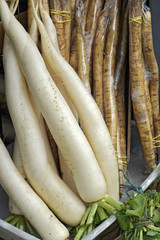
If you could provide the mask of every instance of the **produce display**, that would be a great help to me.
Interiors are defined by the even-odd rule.
[[[0,92],[0,109],[5,109],[12,122],[15,134],[13,138],[13,155],[9,155],[2,135],[0,141],[0,183],[9,197],[9,210],[11,214],[5,221],[23,230],[27,227],[32,235],[36,231],[42,239],[51,240],[64,240],[72,237],[76,240],[82,239],[90,233],[112,215],[116,216],[120,227],[124,232],[120,239],[152,239],[159,239],[158,215],[159,207],[159,194],[155,189],[137,195],[133,193],[125,203],[120,202],[123,193],[126,180],[127,167],[129,160],[131,113],[135,119],[145,162],[147,174],[151,173],[156,167],[159,162],[160,152],[159,148],[160,128],[159,103],[159,78],[158,67],[153,48],[152,33],[151,13],[145,2],[141,0],[48,0],[29,0],[27,6],[27,30],[15,16],[18,10],[19,0],[4,1],[0,0],[0,18],[4,33],[2,56],[4,75],[3,93]]]

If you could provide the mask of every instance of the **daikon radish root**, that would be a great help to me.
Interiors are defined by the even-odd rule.
[[[113,145],[106,125],[99,109],[91,94],[88,93],[81,80],[73,69],[57,51],[52,43],[49,38],[42,23],[39,19],[35,14],[36,19],[41,35],[41,40],[44,41],[44,46],[46,46],[44,53],[47,60],[50,65],[50,69],[55,76],[53,80],[57,79],[64,84],[66,90],[77,111],[81,121],[85,135],[88,140],[93,151],[104,175],[108,189],[109,194],[114,198],[117,199],[119,198],[119,194],[118,173],[117,162]],[[78,185],[76,185],[80,183],[76,179],[75,173],[73,173],[73,169],[67,160],[69,166],[73,175],[77,189],[83,200],[82,194],[80,193]],[[65,154],[60,149],[64,159],[66,158]],[[85,154],[91,162],[93,160]],[[80,179],[84,180],[84,176]],[[53,132],[55,139],[56,141],[56,137]],[[69,131],[69,124],[68,126],[67,126]],[[114,183],[114,188],[112,187]],[[58,104],[58,101],[55,102]],[[48,125],[49,127],[49,120]],[[53,112],[53,106],[52,109]],[[72,147],[73,150],[73,144]],[[82,158],[81,161],[82,164]],[[91,166],[94,167],[94,165]]]
[[[129,7],[129,22],[130,20],[129,27],[129,55],[130,71],[131,91],[131,95],[134,113],[137,125],[143,152],[146,163],[148,170],[152,171],[156,166],[155,160],[155,156],[153,144],[153,140],[150,125],[146,104],[144,89],[144,84],[142,64],[142,40],[141,33],[142,35],[141,26],[141,18],[142,14],[141,11],[142,7],[141,2],[142,1],[130,0]]]
[[[39,41],[38,37],[39,33],[38,35],[38,28],[36,22],[34,18],[32,18],[32,21],[30,27],[29,33],[32,39],[38,47],[38,39]],[[36,13],[38,10],[38,3],[36,6]]]
[[[42,115],[37,104],[30,91],[29,92],[29,97],[30,99],[34,110],[40,127],[41,132],[45,145],[45,146],[47,153],[47,159],[55,174],[59,175],[58,167],[58,163],[55,161],[57,161],[56,156],[57,158],[56,154],[57,154],[56,152],[54,156],[53,147],[54,142],[52,140],[51,145],[50,147],[50,143],[48,137],[49,133],[46,132],[48,128],[45,127],[45,123]],[[51,148],[52,145],[52,150]]]
[[[52,21],[50,17],[44,9],[43,10],[42,4],[40,4],[40,8],[41,14],[47,34],[49,35],[50,39],[54,45],[58,52],[59,54],[60,52],[57,40],[56,34],[56,30]],[[56,78],[54,78],[54,80],[60,91],[71,109],[76,119],[78,119],[77,113],[66,91],[62,83],[56,80]],[[54,74],[52,72],[52,68],[49,64],[47,60],[47,57],[45,57],[45,44],[44,46],[45,40],[44,42],[42,37],[41,49],[43,58],[45,59],[45,62],[50,73],[52,78],[54,77]],[[49,32],[53,31],[52,32],[52,33]]]
[[[39,7],[42,20],[43,23],[50,38],[52,42],[55,46],[58,52],[60,52],[58,44],[57,34],[55,26],[53,23],[51,18],[50,17],[50,16],[44,8],[42,4],[42,1],[39,1]]]
[[[62,81],[58,82],[57,80],[57,76],[56,76],[54,71],[53,71],[52,67],[53,59],[52,61],[53,55],[51,55],[51,49],[55,47],[54,46],[48,37],[47,32],[46,32],[44,27],[42,23],[38,18],[36,14],[33,16],[35,16],[37,23],[38,24],[41,35],[42,47],[42,54],[45,61],[46,65],[49,70],[50,73],[52,77],[56,83],[61,92],[65,99],[68,104],[68,105],[72,111],[75,117],[74,110],[71,105],[72,103],[69,98],[68,95],[69,94],[65,91],[65,87],[63,90],[63,83]],[[77,185],[77,181],[75,177],[75,170],[73,173],[73,169],[69,166],[70,169],[75,182],[75,184],[79,193],[79,194],[83,200],[88,198],[84,198],[79,189]],[[61,151],[61,149],[59,149],[63,157],[65,161],[66,159],[66,158]],[[96,160],[95,162],[96,159],[95,159],[92,164],[98,164]],[[97,168],[98,172],[100,170],[98,166],[97,165],[98,169]],[[86,176],[87,178],[89,177],[87,176]],[[94,187],[93,183],[92,184]],[[49,43],[50,41],[50,45]],[[87,201],[86,199],[85,201]],[[35,11],[34,12],[35,14]],[[79,176],[79,173],[78,174]]]
[[[29,95],[33,106],[39,123],[40,125],[41,131],[43,135],[43,137],[45,144],[48,156],[48,160],[51,166],[55,172],[55,173],[59,174],[58,169],[59,165],[58,164],[57,154],[56,149],[55,142],[52,137],[52,142],[50,138],[50,132],[47,126],[46,125],[42,115],[29,89]],[[34,18],[33,17],[32,21],[29,34],[34,42],[38,47],[38,31],[37,24]],[[36,6],[36,13],[38,9],[38,3]],[[45,11],[47,16],[49,14],[44,10],[44,13]],[[42,3],[41,4],[41,8],[43,8]],[[49,134],[49,137],[48,136]],[[48,140],[49,139],[49,142]]]
[[[142,67],[143,71],[144,85],[145,97],[146,103],[148,114],[149,119],[150,123],[151,130],[152,134],[153,139],[154,138],[154,134],[153,121],[153,114],[151,102],[149,89],[150,77],[150,72],[148,72],[144,61],[144,57],[142,54]]]
[[[57,32],[57,36],[59,48],[61,53],[64,58],[66,57],[65,54],[65,47],[66,49],[65,40],[64,33],[63,12],[60,11],[62,11],[62,7],[61,2],[60,0],[50,0],[50,7],[51,17],[53,21]]]
[[[68,166],[65,161],[60,151],[59,152],[59,156],[60,166],[61,176],[63,180],[70,188],[75,194],[79,196],[76,186],[74,182],[73,177],[69,168],[68,167]]]
[[[77,225],[81,219],[85,211],[85,207],[81,200],[73,193],[55,172],[51,167],[48,161],[48,157],[47,152],[42,133],[28,94],[26,85],[25,80],[17,62],[12,46],[6,36],[4,43],[3,59],[5,75],[6,97],[9,110],[13,123],[17,138],[20,151],[22,155],[23,163],[26,175],[31,185],[41,198],[46,202],[49,207],[58,217],[62,221],[67,224],[71,225]],[[10,90],[14,88],[16,92],[16,97],[14,92]],[[29,38],[34,47],[35,45],[33,41]],[[40,88],[40,81],[38,78],[38,85]],[[2,3],[1,3],[0,7],[0,11],[3,3]],[[13,74],[15,77],[13,80]]]
[[[1,139],[0,140],[0,182],[2,186],[10,198],[14,199],[13,200],[26,218],[32,225],[37,231],[43,239],[50,240],[61,240],[68,239],[69,235],[68,231],[64,225],[57,219],[47,206],[42,200],[32,189],[28,184],[23,178],[13,163],[8,152],[3,143]]]
[[[103,198],[106,192],[106,184],[102,173],[91,148],[88,142],[68,106],[53,81],[46,68],[46,66],[40,53],[28,34],[23,27],[10,12],[4,0],[0,0],[0,14],[3,27],[12,41],[13,45],[21,67],[25,75],[28,85],[42,113],[63,156],[66,160],[74,177],[77,189],[81,197],[86,201],[91,202]],[[52,195],[54,190],[63,191],[63,195],[66,188],[69,196],[64,197],[65,200],[62,203],[76,209],[76,216],[74,216],[72,208],[72,214],[66,213],[62,207],[60,208],[56,205],[56,211],[63,211],[63,218],[67,218],[68,222],[70,217],[75,220],[72,222],[70,218],[70,225],[76,225],[80,217],[84,214],[85,208],[81,202],[66,186],[64,187],[59,186],[55,187],[51,186],[51,182],[48,178],[49,174],[47,168],[47,162],[46,166],[42,168],[47,176],[46,182],[42,178],[40,180],[46,184],[45,188],[49,185],[52,190]],[[56,73],[62,72],[64,77],[64,70],[67,63],[67,67],[73,76],[68,78],[73,82],[74,76],[74,72],[70,66],[60,54],[58,54],[56,49],[54,49],[58,59],[54,58],[58,64]],[[101,135],[101,140],[104,133],[107,140],[108,144],[103,140],[103,145],[105,143],[105,147],[104,151],[108,154],[109,151],[114,160],[114,151],[112,151],[112,146],[111,141],[108,140],[108,134],[105,133],[102,128]],[[90,106],[94,105],[94,111],[96,107],[90,95],[88,94],[91,103]],[[78,77],[78,84],[84,89],[84,87]],[[55,179],[54,184],[57,184],[58,177],[54,175]],[[29,143],[32,144],[31,140],[37,142],[31,136]],[[101,123],[105,131],[107,131],[105,124]],[[86,89],[82,95],[82,99],[86,94]],[[109,165],[114,169],[114,162]],[[39,157],[43,154],[39,152],[40,156],[36,158],[40,161]],[[98,124],[99,122],[99,117],[100,113],[98,112]],[[64,68],[61,67],[61,61],[64,66]],[[31,152],[32,147],[27,149]],[[42,149],[45,147],[38,147],[38,149]],[[115,181],[116,172],[114,174],[114,179]],[[10,19],[10,24],[8,24],[8,19]],[[55,202],[56,198],[50,202]],[[66,211],[69,211],[69,207],[67,207]],[[70,204],[65,202],[69,200]],[[23,134],[22,130],[19,134]],[[67,77],[67,70],[66,72],[66,79]],[[9,61],[5,61],[6,64]],[[102,148],[100,152],[102,154]],[[113,181],[111,185],[113,186]],[[97,141],[96,136],[95,139]]]
[[[43,8],[42,1],[39,1],[39,5],[40,13],[43,23],[52,42],[55,46],[58,52],[60,52],[58,44],[57,35],[57,33],[54,25],[49,15],[45,9]],[[57,168],[59,173],[60,173],[60,169],[58,153],[58,149],[54,139],[48,127],[46,122],[44,121],[45,126],[48,138],[52,152],[56,165]]]
[[[110,12],[110,24],[108,30],[107,38],[106,41],[104,58],[103,63],[103,74],[104,100],[103,98],[104,103],[105,117],[106,124],[110,133],[113,145],[114,145],[115,151],[117,150],[117,114],[116,99],[114,86],[114,82],[115,66],[116,54],[118,39],[119,18],[120,2],[119,0],[115,0]]]
[[[109,1],[109,2],[105,4],[105,6],[100,15],[98,20],[97,25],[95,37],[93,47],[93,95],[96,102],[101,112],[103,117],[104,117],[104,110],[103,91],[103,59],[105,42],[105,38],[107,29],[109,24],[109,20],[108,16],[109,8],[111,1]]]
[[[64,11],[64,12],[67,16],[67,17],[64,23],[64,30],[65,46],[65,58],[67,62],[69,62],[70,56],[70,46],[71,30],[71,7],[70,0],[63,0],[61,1],[62,7],[62,11]]]
[[[73,178],[69,169],[66,163],[65,163],[61,153],[60,154],[60,150],[58,151],[56,144],[46,123],[45,121],[45,124],[47,133],[50,143],[53,154],[56,164],[58,170],[63,180],[73,191],[77,193]],[[43,8],[42,4],[40,4],[40,11],[42,18],[42,20],[49,36],[52,42],[55,46],[58,52],[60,52],[59,49],[57,39],[56,30],[52,21],[50,17],[47,13]],[[63,94],[73,113],[76,119],[78,120],[77,112],[75,110],[69,99],[63,86],[61,84],[59,88]],[[42,45],[42,53],[43,51],[43,43]],[[59,82],[57,85],[59,86]]]
[[[142,28],[142,46],[144,57],[144,61],[146,65],[147,70],[150,74],[150,81],[149,86],[151,102],[153,114],[153,118],[154,130],[155,141],[159,141],[160,139],[160,121],[159,102],[159,73],[157,61],[154,52],[152,30],[151,13],[149,9],[146,10],[143,15]],[[157,150],[158,154],[158,161],[160,161],[160,149],[158,146]],[[160,144],[155,144],[156,146]]]
[[[85,29],[85,37],[86,51],[87,59],[89,67],[89,71],[90,83],[91,89],[92,87],[92,76],[93,64],[92,60],[93,56],[93,44],[95,35],[96,27],[99,15],[101,11],[103,6],[104,0],[91,0],[93,1],[89,1],[88,9],[87,13]]]
[[[26,180],[26,175],[24,169],[22,160],[22,156],[20,152],[20,150],[18,146],[18,142],[17,142],[16,138],[15,138],[13,150],[13,161],[16,167],[23,178],[24,179]],[[17,215],[22,215],[22,214],[21,210],[17,207],[16,203],[10,198],[9,199],[9,209],[10,213]]]

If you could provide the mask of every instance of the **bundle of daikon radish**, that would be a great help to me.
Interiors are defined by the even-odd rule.
[[[58,46],[56,30],[52,20],[40,1],[36,5],[31,1],[33,16],[29,34],[11,13],[15,11],[17,2],[8,7],[5,0],[0,0],[0,16],[5,33],[3,51],[3,62],[5,81],[5,92],[8,108],[14,127],[16,136],[12,161],[2,141],[0,143],[0,183],[10,198],[10,211],[15,214],[24,216],[38,232],[43,239],[61,240],[70,237],[66,226],[77,227],[78,231],[75,235],[75,239],[80,239],[94,229],[97,226],[93,223],[95,215],[99,217],[99,223],[122,207],[122,203],[119,202],[119,180],[117,159],[110,135],[101,113],[95,101],[82,82],[78,75],[61,54]],[[68,186],[62,179],[57,169],[46,134],[45,123],[58,147],[59,160],[65,165],[66,173],[68,170],[73,185]],[[37,27],[40,33],[40,49],[38,43]],[[41,20],[37,14],[39,9]]]

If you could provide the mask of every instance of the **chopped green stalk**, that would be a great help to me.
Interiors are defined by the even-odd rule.
[[[89,225],[92,223],[93,223],[95,214],[97,210],[98,204],[97,203],[93,203],[91,207],[91,210],[90,210],[86,224]]]
[[[88,226],[87,225],[83,225],[79,230],[74,238],[74,240],[80,240],[82,235],[83,235],[84,231],[86,230]]]
[[[9,223],[15,216],[13,215],[10,216],[5,219],[5,221]]]
[[[153,201],[152,198],[149,202],[150,210],[150,216],[152,219],[153,215],[153,210],[154,208]]]
[[[146,232],[147,232],[147,228],[145,227],[143,227],[143,231]]]
[[[121,210],[122,209],[124,204],[121,202],[117,201],[113,199],[107,194],[105,196],[105,201],[110,204],[117,210]]]
[[[96,210],[96,214],[95,214],[93,223],[96,227],[97,226],[101,223],[101,221],[98,214],[97,215],[97,211]]]
[[[94,227],[93,223],[89,225],[87,229],[88,230],[87,235],[93,231]]]
[[[103,208],[110,214],[115,214],[116,213],[116,209],[107,203],[103,200],[102,200],[98,202],[98,206],[102,207]]]
[[[19,222],[19,229],[22,229],[20,230],[25,231],[25,222],[23,217],[20,217]]]
[[[18,220],[18,216],[14,216],[14,217],[9,223],[14,226],[17,224]]]
[[[98,214],[101,221],[103,221],[108,218],[108,216],[105,211],[102,207],[98,206],[97,210],[97,214]]]
[[[160,227],[157,227],[153,225],[147,225],[147,228],[154,231],[160,232]]]
[[[86,235],[87,237],[88,231],[88,229],[86,228],[82,235],[81,239],[83,239]]]
[[[85,224],[89,214],[91,210],[91,206],[92,208],[91,204],[87,209],[85,213],[82,218],[81,223],[80,221],[80,226],[83,226]]]
[[[139,240],[143,240],[143,229],[140,230],[140,235]]]

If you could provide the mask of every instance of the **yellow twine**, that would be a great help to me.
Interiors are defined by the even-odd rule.
[[[123,160],[118,160],[118,163],[122,166],[123,166],[124,169],[128,168],[127,167],[127,162]],[[126,157],[125,156],[125,158],[126,158]]]
[[[157,143],[160,143],[160,140],[155,140],[160,137],[160,135],[159,135],[153,138],[154,149],[155,148],[160,147],[160,145],[156,146]]]
[[[134,18],[129,18],[129,23],[135,22],[141,24],[142,23],[142,19],[141,16],[138,16]]]
[[[59,15],[63,17],[66,17],[68,19],[58,21],[53,19],[52,21],[57,23],[61,23],[70,22],[71,20],[71,11],[66,11],[62,10],[64,11],[53,9],[50,10],[51,14],[54,14]]]

